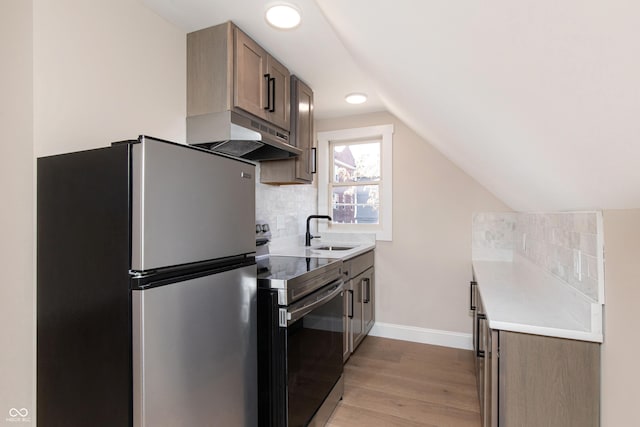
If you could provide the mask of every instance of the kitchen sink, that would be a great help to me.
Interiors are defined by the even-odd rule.
[[[342,251],[349,250],[354,248],[354,246],[342,246],[324,245],[326,246],[312,247],[311,249],[319,250],[338,251]]]

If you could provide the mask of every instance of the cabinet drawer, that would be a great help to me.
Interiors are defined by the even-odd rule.
[[[374,251],[370,251],[350,259],[343,266],[346,275],[348,272],[348,277],[352,278],[360,274],[366,270],[374,265]]]

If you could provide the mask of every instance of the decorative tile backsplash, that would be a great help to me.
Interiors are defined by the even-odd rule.
[[[472,233],[472,259],[477,260],[506,261],[512,261],[515,242],[516,213],[492,213],[474,213],[472,221],[473,226]]]
[[[516,254],[526,258],[595,301],[603,301],[603,287],[604,277],[603,266],[602,221],[600,212],[568,212],[564,213],[478,213],[473,215],[472,243],[473,259],[509,261],[508,257]]]
[[[272,238],[291,237],[305,234],[306,221],[306,216],[317,213],[317,190],[315,186],[306,184],[298,185],[286,185],[280,186],[263,184],[259,183],[260,169],[259,163],[256,168],[256,220],[265,222],[269,224],[272,232]]]

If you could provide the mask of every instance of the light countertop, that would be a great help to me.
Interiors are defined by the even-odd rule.
[[[516,257],[513,262],[501,261],[473,261],[473,268],[478,288],[484,305],[490,328],[495,329],[595,342],[603,342],[602,327],[602,305],[590,299],[524,258]]]
[[[270,247],[270,254],[276,256],[289,256],[319,258],[331,258],[347,260],[361,254],[369,251],[375,249],[375,234],[363,233],[364,234],[346,233],[323,233],[322,237],[313,239],[310,247],[304,247],[304,236],[298,236],[294,238],[275,239],[269,243]],[[351,249],[343,250],[321,250],[317,248],[325,246],[332,246],[351,247]]]

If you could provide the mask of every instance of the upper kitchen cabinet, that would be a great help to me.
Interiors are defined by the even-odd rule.
[[[270,55],[248,36],[236,27],[233,29],[235,54],[234,61],[234,106],[265,119],[282,128],[288,130],[290,126],[289,113],[289,101],[290,97],[289,88],[290,75],[288,69]]]
[[[290,74],[287,68],[280,63],[253,40],[231,22],[221,24],[187,34],[187,116],[193,116],[230,110],[234,111],[241,110],[266,121],[286,131],[290,129]]]
[[[266,162],[261,167],[261,182],[268,184],[304,184],[313,182],[313,171],[312,150],[314,130],[313,125],[313,115],[314,95],[312,89],[306,84],[295,76],[291,76],[291,118],[290,141],[292,145],[302,150],[302,154],[294,159],[278,160]]]

